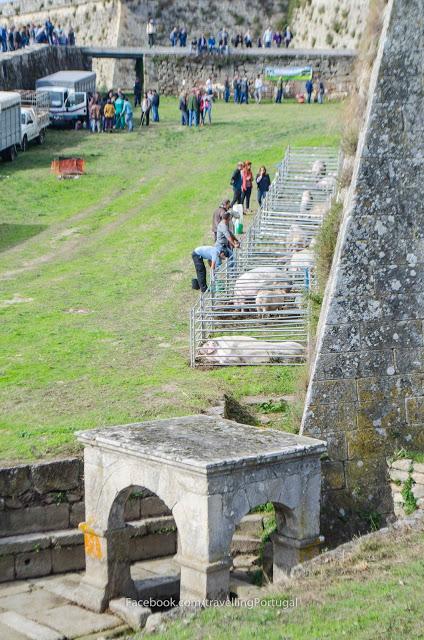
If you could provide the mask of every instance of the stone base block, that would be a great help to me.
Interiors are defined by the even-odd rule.
[[[320,546],[323,540],[320,536],[308,539],[298,540],[274,533],[271,537],[273,544],[273,581],[276,582],[285,578],[289,575],[292,568],[296,565],[316,557],[319,553]]]
[[[219,562],[208,564],[199,564],[180,556],[177,558],[181,568],[181,584],[180,599],[183,601],[201,605],[203,600],[226,600],[229,595],[229,583],[230,575],[229,570],[232,564],[231,557]]]
[[[136,602],[126,598],[118,598],[110,601],[109,606],[110,610],[124,620],[132,629],[136,631],[144,628],[147,620],[151,613],[151,609],[149,608],[140,606]]]

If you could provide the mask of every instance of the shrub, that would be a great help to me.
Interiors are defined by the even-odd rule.
[[[334,38],[332,34],[331,33],[327,33],[326,38],[326,43],[331,46],[333,43]]]
[[[333,202],[329,212],[324,219],[317,236],[315,248],[316,266],[319,290],[323,293],[331,267],[341,221],[343,206],[341,202]]]

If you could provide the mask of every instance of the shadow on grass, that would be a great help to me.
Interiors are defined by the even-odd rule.
[[[30,238],[40,233],[47,228],[47,225],[27,224],[29,225],[19,224],[0,223],[0,252],[2,252],[25,241]]]

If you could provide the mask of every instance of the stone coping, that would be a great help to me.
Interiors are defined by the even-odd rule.
[[[201,415],[185,417],[144,422],[77,432],[77,439],[84,444],[127,454],[152,461],[165,462],[169,465],[192,469],[205,474],[215,471],[223,471],[246,464],[261,465],[279,462],[308,455],[317,456],[326,451],[326,442],[277,430],[252,427],[216,417]]]
[[[348,49],[306,49],[261,48],[241,49],[230,47],[229,54],[209,54],[207,51],[199,55],[197,52],[192,52],[189,47],[180,47],[162,46],[158,45],[153,47],[122,47],[80,46],[80,49],[85,55],[96,58],[140,58],[144,56],[163,56],[182,57],[201,58],[212,57],[216,59],[244,57],[258,58],[267,57],[271,58],[288,59],[309,57],[310,58],[339,58],[348,57],[354,58],[357,54],[356,50]]]

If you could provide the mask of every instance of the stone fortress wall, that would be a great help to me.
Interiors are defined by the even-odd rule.
[[[423,331],[424,309],[422,293],[424,273],[423,252],[424,247],[422,193],[423,149],[422,84],[416,79],[422,74],[424,5],[420,0],[389,0],[387,7],[386,21],[369,89],[368,109],[356,156],[353,179],[345,206],[343,220],[320,320],[316,353],[303,420],[303,433],[327,440],[329,447],[329,458],[324,462],[323,513],[323,532],[327,540],[347,538],[373,524],[382,524],[394,514],[386,458],[401,449],[424,451],[424,338]]]
[[[262,33],[267,24],[271,23],[274,28],[281,28],[286,22],[288,0],[269,0],[259,3],[248,0],[188,0],[144,0],[140,3],[136,0],[15,0],[0,6],[0,22],[18,26],[29,23],[43,24],[48,16],[66,30],[72,25],[76,33],[77,44],[87,46],[143,46],[147,45],[145,25],[149,14],[158,18],[158,43],[169,45],[168,35],[173,26],[185,24],[190,36],[211,32],[216,34],[224,25],[230,33],[243,32],[248,28],[255,37]],[[342,0],[341,13],[337,12],[338,0],[313,0],[304,7],[301,0],[293,15],[293,28],[296,34],[295,47],[312,46],[328,49],[334,47],[355,48],[361,34],[363,9],[368,0]],[[135,73],[134,61],[96,60],[92,64],[97,74],[99,86],[103,88],[115,86],[132,87]],[[333,16],[340,14],[343,26],[339,28]],[[326,36],[327,31],[332,34],[331,46]],[[334,24],[339,31],[334,33]],[[308,37],[316,33],[317,37]],[[345,6],[349,4],[349,12]]]

